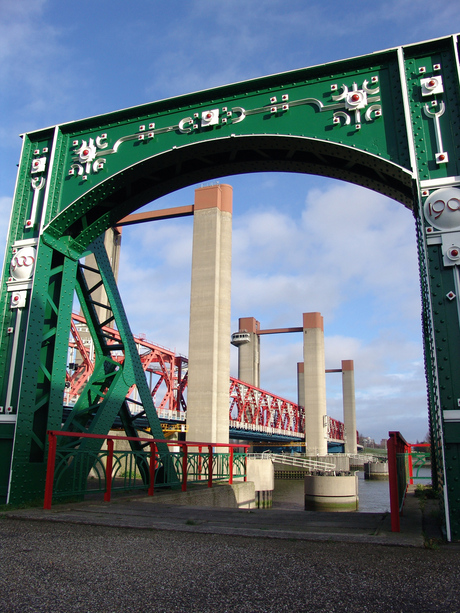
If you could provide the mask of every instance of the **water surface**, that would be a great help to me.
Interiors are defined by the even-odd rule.
[[[386,512],[390,512],[389,485],[388,480],[381,481],[375,480],[364,480],[364,471],[359,471],[358,478],[359,512],[367,513]],[[296,510],[304,510],[304,484],[303,479],[293,480],[275,479],[275,489],[273,495],[273,508],[277,509]],[[431,476],[430,469],[420,469],[420,476],[427,477]],[[426,484],[430,483],[430,479],[420,479],[413,482]]]

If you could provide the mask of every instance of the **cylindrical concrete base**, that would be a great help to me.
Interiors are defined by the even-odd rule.
[[[325,475],[311,475],[305,477],[304,485],[305,503],[305,510],[314,511],[352,511],[357,510],[359,505],[358,488],[358,475],[333,476]]]
[[[369,462],[364,464],[364,478],[367,480],[389,480],[389,475],[388,462]]]

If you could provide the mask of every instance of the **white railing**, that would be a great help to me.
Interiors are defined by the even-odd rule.
[[[297,438],[302,441],[305,437],[305,434],[300,432],[294,432],[290,430],[286,430],[281,428],[276,428],[271,426],[267,426],[255,425],[247,423],[243,423],[239,421],[231,419],[229,423],[230,427],[234,429],[245,430],[253,432],[258,432],[265,433],[271,435],[280,435],[287,436],[291,438]]]
[[[335,472],[336,468],[335,464],[316,460],[309,458],[290,455],[272,453],[272,452],[267,451],[263,453],[252,453],[248,454],[248,458],[261,459],[270,459],[274,462],[297,467],[312,471]]]

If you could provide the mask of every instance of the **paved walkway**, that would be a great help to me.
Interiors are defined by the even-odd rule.
[[[423,535],[433,517],[428,503],[423,514],[417,498],[409,496],[399,533],[391,533],[389,515],[384,513],[322,513],[282,510],[253,510],[196,507],[171,504],[171,497],[155,494],[156,503],[147,497],[125,498],[108,503],[97,501],[53,506],[52,510],[26,509],[0,513],[0,554],[5,572],[0,575],[0,612],[8,613],[134,613],[154,611],[158,613],[384,613],[459,613],[460,545],[427,544]]]
[[[361,513],[353,512],[331,513],[267,509],[238,509],[185,506],[170,503],[175,497],[156,494],[154,498],[144,497],[119,498],[111,502],[95,501],[55,505],[48,511],[38,508],[11,511],[4,514],[7,518],[122,528],[158,530],[195,533],[230,535],[279,539],[368,543],[399,546],[424,547],[427,540],[437,541],[442,539],[435,515],[437,505],[436,501],[428,501],[422,513],[420,502],[411,492],[407,498],[401,522],[401,531],[397,533],[391,532],[391,518],[389,513]],[[180,492],[174,495],[180,499]]]

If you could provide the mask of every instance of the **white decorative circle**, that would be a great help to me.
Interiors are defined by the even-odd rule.
[[[460,259],[460,247],[457,245],[453,245],[447,250],[446,254],[449,259],[453,261],[459,261]]]
[[[367,97],[366,93],[362,90],[351,90],[347,95],[345,104],[346,108],[350,110],[355,109],[360,109],[364,108],[367,104]]]
[[[434,77],[431,78],[426,80],[425,85],[426,88],[430,90],[432,90],[439,86],[439,84],[438,79],[437,79]]]
[[[460,228],[460,189],[452,187],[450,188],[444,188],[434,191],[426,200],[424,206],[424,211],[425,219],[435,228],[442,230],[454,230]]]
[[[81,146],[76,152],[78,154],[80,162],[90,162],[95,159],[97,150],[94,144],[94,140],[90,139],[88,144],[85,140]]]
[[[10,264],[10,276],[16,281],[24,281],[30,279],[32,276],[34,271],[36,256],[36,249],[32,247],[24,247],[14,254]]]

